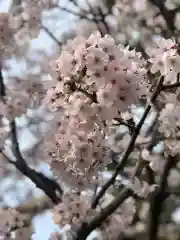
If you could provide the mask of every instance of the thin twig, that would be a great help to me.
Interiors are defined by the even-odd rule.
[[[72,10],[65,7],[64,7],[57,5],[56,7],[60,10],[64,11],[71,14],[76,16],[82,19],[89,20],[87,21],[91,21],[94,19],[90,18],[86,13],[86,15],[79,12],[76,12]]]
[[[104,14],[100,6],[98,8],[99,15],[101,19],[100,20],[103,24],[105,28],[107,33],[110,33],[110,29],[108,25],[108,22],[107,24],[105,17],[106,19],[106,14]]]
[[[51,33],[47,27],[42,24],[41,23],[41,28],[55,41],[57,45],[61,47],[62,45],[62,43]]]
[[[70,2],[74,4],[74,6],[81,10],[82,12],[86,12],[88,15],[89,11],[84,8],[82,8],[76,0],[70,0]]]
[[[132,133],[133,132],[135,127],[135,123],[134,123],[133,119],[131,119],[126,121],[120,118],[115,118],[113,119],[119,123],[112,124],[114,125],[112,126],[116,126],[123,125],[127,127],[128,127],[129,131]]]
[[[86,3],[89,9],[89,11],[92,15],[93,17],[92,21],[96,24],[98,30],[103,36],[103,32],[100,26],[100,23],[103,23],[104,24],[102,16],[101,15],[99,20],[98,17],[99,17],[98,14],[97,15],[93,8],[90,2],[88,1],[90,0],[86,0]],[[105,24],[104,27],[106,28]]]

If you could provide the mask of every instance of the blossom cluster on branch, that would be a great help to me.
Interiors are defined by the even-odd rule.
[[[138,102],[138,99],[145,95],[148,87],[147,78],[147,72],[144,66],[144,62],[140,54],[121,47],[116,46],[114,40],[111,36],[106,35],[102,38],[98,32],[91,35],[87,40],[84,38],[77,38],[67,43],[62,49],[60,57],[56,61],[56,67],[57,79],[53,79],[52,85],[47,94],[47,101],[51,110],[56,111],[63,108],[63,119],[54,136],[54,145],[56,149],[49,152],[50,161],[50,165],[55,163],[56,171],[59,164],[59,176],[62,176],[60,169],[65,170],[67,176],[77,178],[77,181],[73,180],[73,184],[77,184],[77,187],[86,187],[98,178],[98,171],[103,169],[109,161],[108,152],[108,147],[106,143],[106,139],[110,133],[109,127],[113,119],[121,117],[122,113],[127,110],[130,105]]]

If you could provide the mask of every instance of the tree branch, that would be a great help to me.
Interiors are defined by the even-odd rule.
[[[115,118],[113,119],[119,123],[112,124],[114,125],[112,126],[118,126],[123,125],[127,127],[131,133],[133,132],[135,127],[135,123],[134,123],[133,119],[130,119],[126,121],[122,120],[124,119],[119,118]]]
[[[163,205],[163,203],[167,196],[167,191],[166,191],[168,180],[168,176],[170,171],[175,164],[176,163],[176,159],[170,156],[169,156],[166,162],[160,181],[160,186],[159,190],[155,195],[151,197],[150,204],[149,215],[149,219],[148,228],[147,226],[148,233],[147,240],[157,240],[157,237],[159,225],[159,221],[160,215],[162,211]]]
[[[78,230],[76,239],[74,240],[85,240],[90,233],[95,229],[99,227],[123,202],[129,197],[133,195],[133,193],[131,189],[125,188],[119,194],[106,208],[101,211],[101,213],[96,216],[88,223],[84,222],[79,230]]]
[[[50,198],[53,202],[54,203],[56,204],[61,201],[62,190],[58,183],[52,179],[49,178],[41,173],[36,171],[28,166],[20,151],[19,145],[17,137],[16,124],[15,119],[14,119],[8,124],[10,125],[11,133],[12,151],[17,161],[13,161],[6,156],[1,150],[2,155],[7,159],[9,163],[13,164],[16,168],[18,170],[27,177]],[[2,69],[0,69],[0,87],[2,95],[1,94],[1,98],[4,102],[5,100],[4,98],[6,94],[5,90],[5,87],[2,74]]]
[[[180,87],[180,82],[175,82],[177,83],[164,85],[162,86],[162,90],[167,91],[165,90],[170,90],[175,88]]]
[[[175,16],[177,11],[172,10],[168,10],[165,6],[165,1],[159,0],[149,0],[150,4],[151,3],[158,8],[161,14],[166,22],[168,28],[172,35],[175,30]]]
[[[147,105],[145,109],[144,113],[141,119],[135,128],[130,141],[126,150],[120,162],[117,166],[113,175],[101,189],[94,200],[92,204],[92,208],[95,208],[97,205],[100,199],[104,194],[109,187],[113,184],[116,179],[116,178],[119,173],[124,167],[127,161],[129,156],[133,150],[135,142],[140,132],[142,126],[151,109],[151,104],[152,102],[153,103],[159,94],[161,90],[162,84],[164,80],[164,76],[161,76],[159,80],[156,88],[151,97],[151,103]]]

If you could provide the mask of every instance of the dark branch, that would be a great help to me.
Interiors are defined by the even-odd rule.
[[[172,10],[168,10],[165,5],[165,1],[159,0],[149,0],[150,4],[151,3],[158,8],[161,14],[166,22],[168,28],[172,35],[175,30],[175,16],[177,15],[175,15],[177,11]]]
[[[126,121],[122,120],[124,119],[119,118],[115,118],[113,119],[119,123],[112,124],[115,126],[123,125],[127,127],[129,130],[131,134],[134,130],[135,126],[135,124],[132,118]]]
[[[157,240],[158,231],[159,225],[159,221],[160,215],[162,211],[163,207],[163,203],[167,196],[167,192],[168,176],[170,171],[175,164],[176,163],[176,159],[170,156],[169,156],[166,162],[160,181],[160,186],[159,190],[155,195],[151,197],[150,203],[149,216],[149,221],[147,231],[148,229],[148,235],[147,239],[150,240]]]
[[[13,164],[16,168],[18,170],[28,178],[39,188],[51,199],[54,204],[58,204],[61,200],[62,190],[57,182],[52,179],[51,179],[39,172],[31,168],[27,165],[22,166],[22,165],[17,162],[13,162]]]
[[[145,109],[144,113],[141,119],[135,128],[128,146],[122,158],[120,163],[118,164],[114,173],[110,179],[107,182],[101,189],[94,200],[92,204],[92,208],[95,208],[97,205],[100,199],[104,194],[109,187],[113,184],[116,179],[116,178],[119,173],[124,167],[129,157],[129,156],[133,150],[135,142],[140,132],[142,126],[151,109],[151,104],[148,104]],[[153,103],[159,94],[160,93],[162,84],[164,80],[164,78],[165,77],[161,76],[158,83],[156,88],[151,97],[151,102]]]
[[[13,120],[8,124],[10,125],[11,133],[12,150],[13,153],[19,166],[25,167],[26,165],[26,163],[24,159],[21,154],[19,147],[19,145],[17,137],[16,125],[15,120]]]
[[[162,86],[162,90],[167,91],[165,90],[170,90],[175,88],[180,87],[180,82],[175,82],[177,83],[164,85]]]
[[[45,192],[48,197],[56,204],[61,201],[60,197],[62,194],[62,190],[58,184],[53,180],[38,172],[30,168],[26,163],[26,162],[22,156],[22,155],[20,151],[17,136],[15,120],[14,120],[10,122],[11,131],[12,149],[14,155],[16,159],[16,162],[11,162],[19,171],[27,177],[39,188]]]
[[[16,159],[16,161],[12,161],[1,152],[3,156],[7,159],[9,163],[13,164],[16,168],[18,170],[27,177],[39,188],[46,193],[47,196],[56,204],[61,201],[60,197],[62,194],[62,190],[60,186],[53,180],[47,177],[41,173],[36,171],[28,166],[25,160],[22,155],[20,150],[18,141],[16,128],[16,124],[15,120],[13,120],[8,124],[10,125],[11,133],[12,151]],[[1,98],[4,102],[5,92],[5,87],[2,74],[2,70],[0,68],[0,80]]]
[[[101,213],[94,217],[93,220],[88,223],[84,222],[81,227],[77,233],[77,236],[75,240],[85,240],[90,233],[95,229],[99,227],[123,202],[129,197],[133,195],[133,191],[127,188],[123,190],[119,194],[106,208],[101,211]]]
[[[0,71],[0,94],[1,98],[4,98],[5,96],[5,87],[2,74],[2,71]],[[0,68],[1,70],[1,65]]]

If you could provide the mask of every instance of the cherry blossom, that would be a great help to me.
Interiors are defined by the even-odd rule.
[[[128,109],[129,106],[137,101],[140,95],[145,93],[142,83],[144,81],[143,76],[146,76],[146,72],[143,66],[143,61],[139,61],[141,57],[133,51],[132,54],[128,49],[124,50],[116,47],[114,40],[109,36],[101,37],[97,31],[87,39],[82,37],[68,42],[67,45],[73,51],[69,51],[63,48],[60,56],[56,61],[56,70],[59,75],[56,86],[53,84],[48,93],[46,101],[53,112],[58,110],[64,107],[64,113],[67,117],[55,135],[55,142],[57,146],[57,154],[55,154],[56,161],[61,161],[60,165],[67,165],[67,173],[71,173],[79,178],[85,177],[90,181],[98,176],[98,171],[108,163],[108,149],[105,144],[106,134],[107,130],[102,130],[107,127],[106,121],[112,120]],[[81,61],[82,66],[74,59],[81,54],[83,61]],[[127,54],[127,59],[131,58],[131,61],[125,61]],[[59,176],[62,175],[60,169]],[[113,53],[109,50],[113,49]],[[122,59],[122,67],[121,64],[121,57]],[[76,42],[76,48],[74,45]]]

